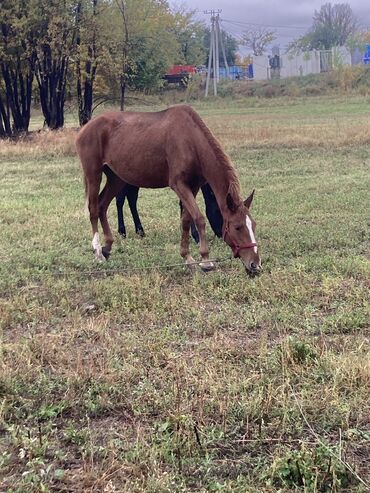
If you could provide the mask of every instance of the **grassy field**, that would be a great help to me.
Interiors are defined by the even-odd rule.
[[[90,247],[90,226],[85,214],[81,174],[73,146],[74,130],[36,134],[21,143],[0,142],[1,167],[0,224],[0,492],[236,492],[369,492],[370,474],[370,370],[369,283],[370,99],[358,96],[348,97],[203,102],[195,106],[227,150],[236,166],[245,195],[257,188],[253,209],[265,272],[258,279],[248,279],[239,260],[225,261],[212,274],[190,273],[181,266],[165,267],[180,262],[178,202],[170,190],[141,190],[139,206],[147,238],[136,237],[127,211],[128,239],[116,238],[111,258],[105,265],[95,264]],[[213,257],[224,258],[231,254],[225,245],[210,234]],[[110,208],[111,223],[116,227],[115,210]]]

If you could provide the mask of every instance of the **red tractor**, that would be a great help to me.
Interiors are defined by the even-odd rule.
[[[197,67],[190,65],[175,65],[168,69],[164,77],[164,79],[169,83],[174,83],[179,84],[183,86],[186,86],[189,80],[193,75],[197,73]]]

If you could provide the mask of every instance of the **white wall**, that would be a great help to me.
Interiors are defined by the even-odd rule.
[[[301,76],[311,74],[316,74],[320,73],[320,52],[315,50],[314,51],[306,52],[298,54],[293,56],[288,54],[281,55],[281,62],[280,77],[283,78],[295,76]]]
[[[302,76],[310,74],[320,74],[320,51],[314,49],[313,51],[301,53],[296,55],[284,54],[280,56],[281,65],[280,72],[280,78],[284,78],[298,76]],[[266,80],[270,79],[270,74],[269,57],[262,55],[264,56],[253,56],[253,66],[254,80]],[[334,67],[337,67],[343,65],[351,65],[351,52],[345,47],[336,47],[332,49],[333,55],[332,56]]]
[[[352,63],[352,58],[350,50],[348,48],[341,46],[343,47],[335,47],[331,50],[333,50],[333,59],[334,67],[345,65],[351,65]]]
[[[267,56],[263,55],[261,56],[253,56],[253,72],[254,80],[268,80],[270,77],[270,71],[269,60]]]

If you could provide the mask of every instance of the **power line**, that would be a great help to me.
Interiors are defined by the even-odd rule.
[[[231,35],[235,38],[239,45],[243,45],[244,44],[243,33],[242,27],[233,22],[228,22],[228,27],[223,24],[224,20],[222,18],[222,25],[223,31],[224,31]],[[294,37],[294,35],[290,35],[286,33],[278,33],[278,38],[285,38],[288,40],[292,40]]]
[[[235,20],[222,19],[222,21],[228,23],[236,25],[245,26],[254,26],[270,28],[283,29],[292,29],[307,30],[311,27],[309,26],[289,26],[262,24],[250,22],[235,21]]]

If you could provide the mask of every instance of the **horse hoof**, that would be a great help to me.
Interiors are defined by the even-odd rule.
[[[139,230],[136,230],[136,234],[140,237],[142,238],[145,237],[145,233],[143,229]]]
[[[124,232],[119,232],[120,236],[124,239],[126,238],[126,233]]]
[[[102,253],[102,254],[105,260],[109,260],[108,259],[110,255],[110,252],[106,249],[103,246]]]
[[[205,272],[209,272],[215,269],[215,265],[213,262],[209,261],[203,261],[205,262],[200,262],[199,265],[202,271]]]
[[[189,270],[194,271],[195,271],[197,267],[197,263],[195,261],[192,257],[189,257],[185,262],[185,266],[188,267]]]
[[[102,252],[95,252],[95,257],[96,261],[101,262],[105,262],[106,260],[106,259]]]

